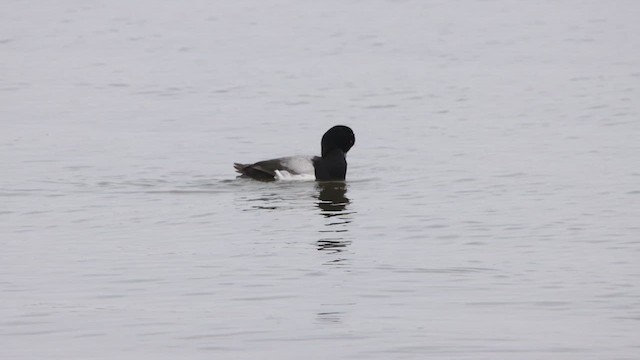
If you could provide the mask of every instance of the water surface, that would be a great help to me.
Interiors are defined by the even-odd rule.
[[[69,1],[55,6],[8,1],[0,17],[0,124],[0,264],[0,354],[6,359],[257,359],[397,359],[638,359],[640,323],[640,207],[639,84],[640,77],[639,4],[632,1],[605,2],[576,0],[556,2],[474,1],[394,1],[303,3],[286,0],[267,3],[250,0],[216,4],[206,1],[125,3]],[[335,123],[352,126],[358,140],[349,155],[348,180],[343,183],[297,181],[265,183],[236,179],[231,164],[294,154],[319,154],[320,136]]]

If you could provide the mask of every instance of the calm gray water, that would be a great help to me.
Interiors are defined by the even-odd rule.
[[[72,1],[41,3],[6,0],[0,15],[0,353],[1,359],[640,359],[640,36],[640,2],[583,0],[545,1],[256,1]],[[293,154],[318,154],[321,134],[334,124],[350,125],[357,135],[346,183],[287,181],[267,184],[236,179],[231,164]]]

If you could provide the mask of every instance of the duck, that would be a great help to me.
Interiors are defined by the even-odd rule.
[[[343,125],[335,125],[325,132],[321,140],[321,156],[291,156],[265,160],[250,164],[234,163],[234,167],[240,178],[251,178],[256,180],[268,182],[284,178],[288,175],[314,175],[316,181],[342,181],[346,180],[347,166],[346,155],[355,143],[355,136],[353,131],[350,127]]]

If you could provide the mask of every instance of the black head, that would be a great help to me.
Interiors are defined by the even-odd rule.
[[[321,141],[322,155],[323,157],[328,154],[335,149],[340,149],[346,154],[355,143],[355,136],[353,132],[349,127],[341,125],[337,125],[328,130],[323,136]]]

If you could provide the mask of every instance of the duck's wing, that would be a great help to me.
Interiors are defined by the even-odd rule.
[[[281,172],[285,171],[292,175],[305,174],[307,173],[314,174],[314,169],[311,157],[301,156],[296,156],[290,157],[279,158],[261,161],[253,164],[245,164],[235,163],[234,166],[235,170],[243,176],[262,181],[272,181],[277,179],[277,175],[276,172]]]

